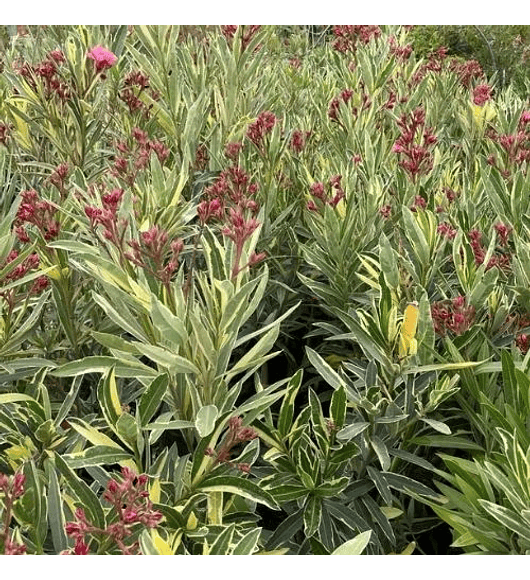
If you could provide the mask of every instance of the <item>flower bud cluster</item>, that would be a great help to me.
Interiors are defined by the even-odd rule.
[[[64,78],[63,73],[62,66],[66,61],[64,54],[59,50],[55,50],[48,53],[47,57],[43,60],[35,65],[24,63],[21,65],[15,65],[15,69],[27,82],[32,89],[37,91],[39,84],[42,84],[45,98],[49,99],[54,96],[58,97],[61,101],[65,101],[71,97],[72,89]]]
[[[334,49],[342,53],[356,53],[358,43],[367,45],[372,39],[377,38],[381,35],[381,30],[379,26],[369,25],[335,25],[333,28],[333,32],[335,39],[332,44]]]
[[[235,36],[238,29],[241,29],[241,46],[242,50],[245,50],[258,31],[261,29],[261,25],[221,25],[221,31],[222,33],[228,41],[232,42]]]
[[[322,212],[325,205],[336,207],[339,202],[345,197],[345,193],[341,185],[342,175],[335,175],[329,180],[327,188],[323,182],[315,182],[310,187],[310,193],[313,199],[309,200],[306,206],[308,210],[316,212]]]
[[[458,336],[464,333],[473,325],[475,318],[475,308],[471,305],[466,305],[466,298],[460,295],[452,300],[434,302],[431,306],[431,315],[435,332],[439,336],[446,336],[447,332],[449,331]]]
[[[248,473],[251,467],[245,463],[240,463],[234,464],[230,459],[232,449],[237,445],[254,439],[258,437],[258,433],[250,427],[244,427],[243,422],[241,417],[233,417],[229,419],[228,432],[220,448],[217,452],[209,448],[204,453],[209,456],[215,457],[215,465],[222,463],[227,464],[240,470]]]
[[[89,521],[85,512],[82,508],[77,508],[75,512],[75,521],[65,523],[65,533],[74,539],[75,543],[72,550],[64,552],[62,554],[85,555],[89,554],[90,542],[90,536],[95,536],[102,539],[107,538],[112,540],[122,555],[137,555],[141,553],[138,540],[129,544],[125,541],[132,535],[134,530],[138,525],[148,528],[156,528],[163,516],[160,512],[153,509],[152,503],[149,499],[149,493],[146,489],[148,479],[146,474],[137,475],[130,469],[122,466],[122,481],[115,479],[110,479],[102,498],[111,505],[114,517],[109,518],[113,523],[108,524],[105,528],[98,528]]]
[[[20,498],[25,492],[25,474],[18,472],[12,476],[8,476],[4,474],[0,473],[0,493],[3,497],[3,510],[2,517],[3,525],[0,529],[0,546],[3,546],[3,553],[6,555],[21,555],[26,553],[27,547],[23,544],[19,544],[12,539],[10,528],[13,507],[16,500]]]

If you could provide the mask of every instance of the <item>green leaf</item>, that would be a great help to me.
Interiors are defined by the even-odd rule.
[[[443,371],[467,369],[467,368],[478,367],[475,372],[491,372],[490,369],[484,370],[484,367],[479,365],[484,365],[485,361],[464,361],[460,362],[448,363],[433,364],[420,366],[416,366],[403,369],[402,374],[411,374],[426,373],[434,371]],[[494,365],[497,363],[492,363],[490,364]]]
[[[396,540],[393,528],[383,511],[380,507],[377,502],[368,495],[360,497],[360,503],[363,504],[370,514],[371,516],[371,520],[379,526],[393,547],[396,544]]]
[[[209,555],[229,555],[229,548],[234,534],[235,528],[235,524],[231,524],[222,531],[217,537],[211,546],[209,550]]]
[[[293,537],[303,526],[303,510],[299,509],[284,519],[269,538],[267,542],[267,549],[270,550],[288,543]]]
[[[84,438],[94,445],[100,445],[114,447],[118,451],[123,451],[123,448],[117,443],[109,437],[91,425],[76,417],[70,417],[69,422],[70,426]]]
[[[91,335],[102,345],[111,350],[119,351],[125,353],[133,355],[139,355],[138,351],[134,345],[129,341],[124,339],[119,336],[109,333],[104,333],[95,331],[91,331]]]
[[[369,465],[368,464],[367,470],[368,475],[375,485],[376,488],[387,505],[391,505],[393,502],[393,498],[392,494],[390,490],[390,486],[386,478],[385,479],[385,474],[381,472]]]
[[[149,424],[143,427],[143,429],[150,430],[169,430],[173,429],[178,430],[183,429],[192,428],[196,427],[195,422],[188,421],[184,420],[171,420],[169,421],[157,421]]]
[[[150,556],[153,555],[161,555],[153,540],[149,529],[143,529],[138,539],[139,540],[140,548],[142,555]]]
[[[164,515],[165,519],[164,525],[174,530],[186,529],[186,520],[180,512],[176,509],[172,507],[165,504],[154,503],[153,507],[156,511],[160,511]]]
[[[47,501],[47,497],[43,488],[41,475],[37,470],[36,465],[32,459],[25,467],[24,471],[26,478],[26,490],[30,491],[31,505],[31,516],[32,524],[29,530],[29,534],[36,547],[37,553],[43,553],[43,545],[45,541],[48,529],[47,514],[48,508]]]
[[[322,542],[318,540],[316,536],[313,536],[308,539],[309,540],[309,544],[311,548],[311,554],[317,556],[322,555],[330,555],[330,551]]]
[[[373,531],[369,530],[361,533],[351,540],[346,542],[333,551],[331,555],[361,555],[370,541],[372,532]]]
[[[32,397],[28,395],[21,393],[7,393],[5,394],[0,394],[0,405],[2,404],[15,403],[25,401],[30,401],[36,404],[38,404],[36,400]]]
[[[123,411],[122,410],[117,388],[115,376],[114,367],[111,367],[101,379],[99,383],[97,392],[99,402],[108,425],[114,428]]]
[[[82,376],[77,376],[72,381],[72,385],[69,391],[63,401],[55,417],[54,422],[55,426],[57,427],[62,424],[62,423],[69,413],[75,402],[77,398],[82,381]]]
[[[422,457],[399,449],[395,449],[391,448],[389,451],[390,455],[397,457],[403,460],[419,466],[423,468],[431,471],[435,471],[435,468],[432,464]]]
[[[219,415],[219,411],[215,405],[208,405],[200,408],[196,415],[195,422],[195,426],[201,438],[206,437],[212,433],[215,428],[216,422]]]
[[[340,431],[343,427],[346,415],[347,400],[346,393],[344,387],[340,387],[334,391],[331,398],[330,409],[330,416],[335,428],[336,428]]]
[[[68,454],[64,454],[63,457],[67,464],[73,469],[78,469],[100,465],[109,465],[118,464],[122,461],[132,459],[131,453],[124,451],[120,451],[113,447],[101,445],[96,445],[80,452],[76,452]]]
[[[358,510],[347,507],[344,503],[331,500],[324,500],[326,509],[333,518],[334,519],[340,522],[350,529],[356,532],[360,530],[363,531],[367,531],[371,526],[359,515]]]
[[[153,324],[160,334],[163,341],[172,345],[173,349],[177,349],[185,343],[187,339],[187,332],[183,321],[172,313],[166,306],[153,296],[151,306],[151,316]]]
[[[235,410],[236,414],[246,417],[247,422],[251,423],[263,410],[271,406],[277,400],[284,395],[286,389],[277,390],[281,384],[287,382],[283,380],[268,387],[250,397]]]
[[[283,399],[278,418],[278,422],[277,424],[279,433],[283,437],[287,436],[291,427],[294,414],[294,401],[302,382],[303,370],[299,369],[291,378],[287,387],[287,391]]]
[[[388,450],[385,444],[380,438],[376,436],[371,436],[370,441],[371,445],[377,456],[382,467],[383,471],[388,471],[391,462]]]
[[[61,456],[50,451],[46,451],[55,465],[66,481],[67,486],[74,494],[78,501],[78,505],[87,511],[88,518],[96,527],[105,528],[105,518],[103,510],[98,498],[92,490],[83,480],[79,478],[73,470]]]
[[[306,346],[306,351],[309,361],[326,382],[335,389],[338,389],[344,386],[344,381],[338,374],[317,352]]]
[[[419,445],[424,445],[434,447],[441,447],[483,452],[484,450],[481,446],[469,439],[465,439],[454,435],[449,436],[444,435],[423,436],[412,438],[409,442]]]
[[[517,369],[515,367],[513,356],[507,351],[503,350],[501,353],[502,371],[503,383],[503,391],[505,395],[505,399],[507,403],[515,407],[519,405],[520,399],[516,374]],[[527,378],[525,374],[523,377]]]
[[[63,290],[62,285],[53,284],[52,289],[53,302],[62,327],[72,347],[76,350],[78,338],[77,339],[76,319],[72,313],[71,297]]]
[[[280,485],[269,490],[277,502],[281,504],[285,502],[297,500],[304,497],[308,494],[308,490],[304,486],[298,485],[293,485],[283,484],[285,485]],[[317,490],[315,490],[315,494],[317,494]]]
[[[323,413],[322,406],[318,397],[314,390],[309,387],[308,391],[309,399],[309,403],[311,410],[311,423],[312,423],[315,436],[326,437],[327,429]]]
[[[526,542],[530,542],[530,530],[526,521],[520,517],[517,513],[510,509],[505,507],[483,499],[479,499],[478,501],[485,510],[499,522],[523,538]]]
[[[304,521],[304,532],[307,538],[316,534],[320,525],[322,514],[322,502],[321,498],[315,495],[310,495],[305,505],[303,517]]]
[[[257,546],[261,533],[262,528],[256,528],[246,533],[242,538],[241,538],[232,551],[232,555],[252,555],[256,550]]]
[[[122,306],[123,315],[116,310],[105,298],[93,292],[93,299],[104,311],[111,320],[119,327],[140,341],[144,338],[141,328],[138,327],[136,322],[131,315],[129,310],[124,306]]]
[[[446,424],[436,420],[424,417],[420,417],[421,421],[427,424],[437,431],[446,435],[451,435],[451,431],[450,427],[446,425]]]
[[[54,550],[57,555],[68,548],[68,543],[65,531],[65,519],[63,509],[63,500],[61,493],[59,482],[56,471],[49,459],[47,459],[44,464],[46,474],[48,481],[48,520],[50,528]]]
[[[234,348],[239,348],[243,344],[249,340],[253,339],[262,334],[270,329],[274,326],[279,326],[281,322],[289,316],[300,305],[297,303],[287,311],[280,316],[276,318],[270,323],[266,325],[251,333],[240,336],[235,343]],[[244,319],[246,319],[250,314],[257,306],[253,304],[255,298],[254,296],[251,305],[247,307],[247,311],[245,312]]]
[[[380,248],[380,254],[379,252],[381,266],[381,270],[389,287],[396,290],[399,286],[399,273],[395,251],[392,247],[387,237],[382,232],[379,240]]]
[[[264,505],[274,510],[279,509],[272,495],[267,491],[263,489],[253,482],[247,479],[240,477],[227,475],[225,476],[216,476],[215,475],[207,478],[201,482],[195,487],[195,491],[220,491],[244,497],[256,502]]]
[[[267,360],[276,356],[279,352],[269,353],[269,352],[274,345],[278,337],[280,328],[280,325],[276,325],[260,338],[258,342],[237,361],[227,374],[227,381],[231,380],[232,377],[252,367],[257,367],[262,365]]]
[[[169,383],[169,378],[167,374],[161,374],[152,381],[142,395],[138,404],[138,414],[140,426],[144,428],[154,415],[161,403],[166,393]]]
[[[157,364],[169,370],[171,374],[188,373],[200,374],[199,370],[192,362],[181,356],[171,352],[159,346],[137,342],[133,342],[138,351],[149,358]]]
[[[379,508],[378,508],[388,520],[393,519],[399,517],[404,513],[403,510],[394,507],[388,506],[379,506]]]
[[[341,440],[348,440],[352,439],[356,437],[363,432],[370,426],[370,422],[357,422],[346,426],[337,433],[337,438]]]
[[[78,360],[63,364],[49,373],[54,376],[63,377],[76,376],[89,373],[106,373],[114,366],[115,377],[134,378],[140,379],[145,378],[152,379],[158,375],[157,371],[137,361],[126,360],[108,356],[91,356]]]
[[[425,237],[423,230],[417,222],[413,213],[407,206],[402,206],[403,225],[406,237],[410,243],[419,261],[421,266],[425,268],[429,266],[430,260],[430,252],[429,245]]]
[[[139,431],[138,425],[134,417],[128,413],[123,413],[119,418],[116,424],[116,432],[120,439],[128,446],[133,449],[134,449],[138,441]]]
[[[395,473],[386,472],[381,474],[387,483],[389,487],[405,493],[409,490],[420,495],[439,498],[439,494],[435,492],[423,484],[403,475]],[[390,505],[392,502],[386,502]]]
[[[339,478],[331,480],[325,481],[321,484],[316,487],[314,491],[314,495],[321,497],[335,497],[339,496],[342,491],[344,491],[349,483],[349,477],[345,476]]]

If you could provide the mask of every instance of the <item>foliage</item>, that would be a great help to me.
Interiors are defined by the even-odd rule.
[[[0,551],[7,554],[349,555],[444,552],[526,553],[527,453],[530,249],[527,196],[530,114],[515,85],[500,85],[476,62],[455,59],[438,50],[421,56],[420,31],[400,26],[277,27],[230,24],[222,27],[135,26],[4,27],[0,96]],[[451,530],[454,545],[431,541]]]
[[[449,53],[465,59],[477,60],[489,77],[494,75],[498,84],[502,87],[510,85],[514,86],[522,96],[526,93],[527,82],[526,61],[528,57],[528,42],[530,35],[530,28],[525,25],[482,25],[478,26],[466,25],[453,25],[439,26],[429,25],[427,26],[418,26],[413,33],[413,42],[415,49],[423,56],[441,46],[447,47]]]

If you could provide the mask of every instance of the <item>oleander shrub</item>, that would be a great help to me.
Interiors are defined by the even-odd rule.
[[[528,180],[530,110],[514,84],[499,85],[476,59],[456,59],[440,48],[423,56],[413,43],[418,32],[406,26],[349,25],[300,27],[245,25],[181,26],[5,26],[0,83],[0,553],[9,554],[319,555],[461,553],[526,553],[528,504],[526,486],[530,254]]]
[[[495,83],[503,87],[511,84],[523,98],[526,94],[528,85],[527,61],[529,56],[530,27],[523,25],[430,25],[426,26],[417,26],[413,33],[414,40],[413,44],[418,53],[425,56],[443,46],[448,49],[448,53],[463,59],[478,61],[488,76],[493,78]]]

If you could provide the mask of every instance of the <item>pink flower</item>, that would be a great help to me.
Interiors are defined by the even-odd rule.
[[[66,60],[65,56],[63,52],[59,50],[52,50],[52,51],[48,53],[48,57],[58,63],[64,63]]]
[[[325,194],[324,184],[321,182],[316,182],[310,185],[311,196],[312,195],[319,199],[324,200]]]
[[[10,537],[8,536],[5,541],[4,554],[7,555],[22,555],[26,553],[27,547],[23,544],[17,544],[16,542],[12,541]]]
[[[448,330],[458,336],[469,330],[473,324],[475,319],[475,310],[473,306],[466,306],[467,302],[465,296],[458,296],[453,299],[439,302],[434,302],[431,306],[431,315],[435,333],[440,336],[445,336]]]
[[[265,259],[266,259],[267,255],[264,251],[259,253],[253,252],[253,253],[250,257],[249,262],[249,266],[252,266],[257,264]]]
[[[452,228],[450,224],[446,222],[442,222],[438,227],[436,231],[444,237],[448,239],[453,239],[456,237],[457,231],[453,228]]]
[[[421,209],[425,209],[427,204],[426,205],[426,200],[421,196],[417,195],[419,196],[415,196],[413,204],[410,209],[415,212],[417,208]]]
[[[117,57],[109,50],[99,45],[93,48],[88,52],[87,57],[95,62],[97,72],[110,68],[116,63]]]
[[[8,140],[11,130],[11,126],[7,125],[3,123],[0,123],[0,144],[5,145],[7,145]]]
[[[73,553],[75,555],[88,555],[89,553],[89,549],[87,544],[85,543],[83,539],[79,537],[79,538],[76,539],[74,548]]]
[[[482,106],[492,98],[491,93],[491,87],[486,84],[477,85],[473,91],[473,102],[475,105]]]
[[[248,126],[246,135],[258,148],[262,149],[263,147],[262,143],[266,135],[270,133],[279,119],[270,111],[264,111],[259,114],[256,120]]]
[[[391,206],[387,204],[387,205],[382,206],[379,211],[379,212],[383,218],[387,219],[390,217],[391,213]]]
[[[291,150],[296,153],[300,153],[304,149],[309,132],[303,132],[299,130],[295,130],[292,135],[290,145]]]
[[[229,142],[225,147],[225,156],[234,161],[236,161],[235,160],[239,154],[242,148],[242,143],[238,142]]]
[[[290,66],[297,69],[300,68],[301,64],[302,64],[300,59],[296,57],[292,58],[290,58],[288,62],[289,62]]]
[[[499,236],[500,246],[506,246],[508,242],[508,237],[512,231],[511,227],[502,223],[498,223],[493,226]]]
[[[530,111],[523,111],[520,118],[520,124],[523,125],[530,123]]]

